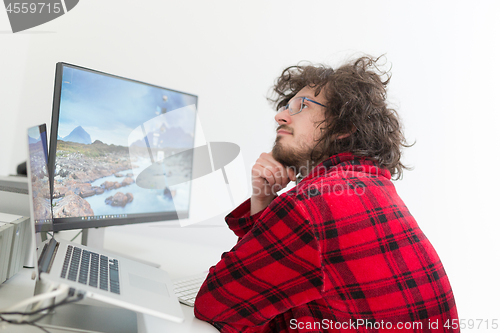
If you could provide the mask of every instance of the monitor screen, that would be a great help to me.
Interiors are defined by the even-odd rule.
[[[76,229],[187,218],[189,209],[197,100],[197,96],[64,63],[57,63],[56,73],[49,158],[50,173],[52,180],[52,204],[55,230]]]
[[[48,169],[48,151],[46,127],[44,123],[41,125],[32,127],[28,129],[28,155],[29,161],[27,165],[29,168],[30,182],[29,187],[31,196],[30,200],[31,210],[31,214],[33,218],[36,232],[53,231],[52,220],[51,199],[50,190],[50,183]]]

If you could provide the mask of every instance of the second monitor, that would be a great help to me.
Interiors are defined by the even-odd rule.
[[[51,131],[48,173],[53,180],[52,197],[55,231],[187,218],[189,213],[194,140],[196,118],[197,96],[65,63],[57,63]]]

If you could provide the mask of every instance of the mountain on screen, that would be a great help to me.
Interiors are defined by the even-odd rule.
[[[29,144],[34,144],[38,142],[40,142],[40,138],[36,139],[29,136]]]
[[[91,144],[92,142],[90,135],[80,126],[78,126],[67,136],[61,139],[64,141],[86,144]]]

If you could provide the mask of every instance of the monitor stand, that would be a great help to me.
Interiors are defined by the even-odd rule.
[[[104,239],[105,229],[106,228],[103,227],[99,228],[82,229],[82,237],[81,241],[82,245],[83,245],[98,249],[103,249],[104,247]]]
[[[95,249],[104,249],[104,236],[106,227],[102,227],[98,228],[82,229],[82,242],[81,240],[82,245],[88,246]],[[160,267],[160,264],[148,261],[141,258],[137,258],[132,256],[114,252],[116,254],[122,257],[129,259],[146,264],[153,267],[158,268]],[[113,253],[113,250],[107,250],[105,251]]]

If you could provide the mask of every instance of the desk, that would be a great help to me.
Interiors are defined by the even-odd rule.
[[[236,236],[232,244],[230,231],[221,224],[215,227],[211,226],[196,226],[182,228],[177,225],[165,223],[158,225],[153,224],[113,227],[106,229],[104,245],[106,249],[127,255],[146,259],[160,264],[160,268],[168,272],[172,279],[179,278],[199,273],[209,268],[220,260],[221,253],[230,249],[236,242]],[[183,324],[178,324],[138,313],[138,333],[167,332],[183,333],[192,332],[219,332],[213,326],[194,317],[193,308],[181,305],[185,318]],[[24,269],[0,286],[0,308],[6,307],[24,299],[31,297],[34,289],[34,281],[29,278],[33,269]],[[9,325],[2,329],[0,325],[0,332],[17,333],[43,332],[41,330],[26,325],[20,326]],[[55,237],[67,238],[71,236],[70,232],[66,234],[63,233]],[[67,332],[62,330],[49,329],[52,333]]]

